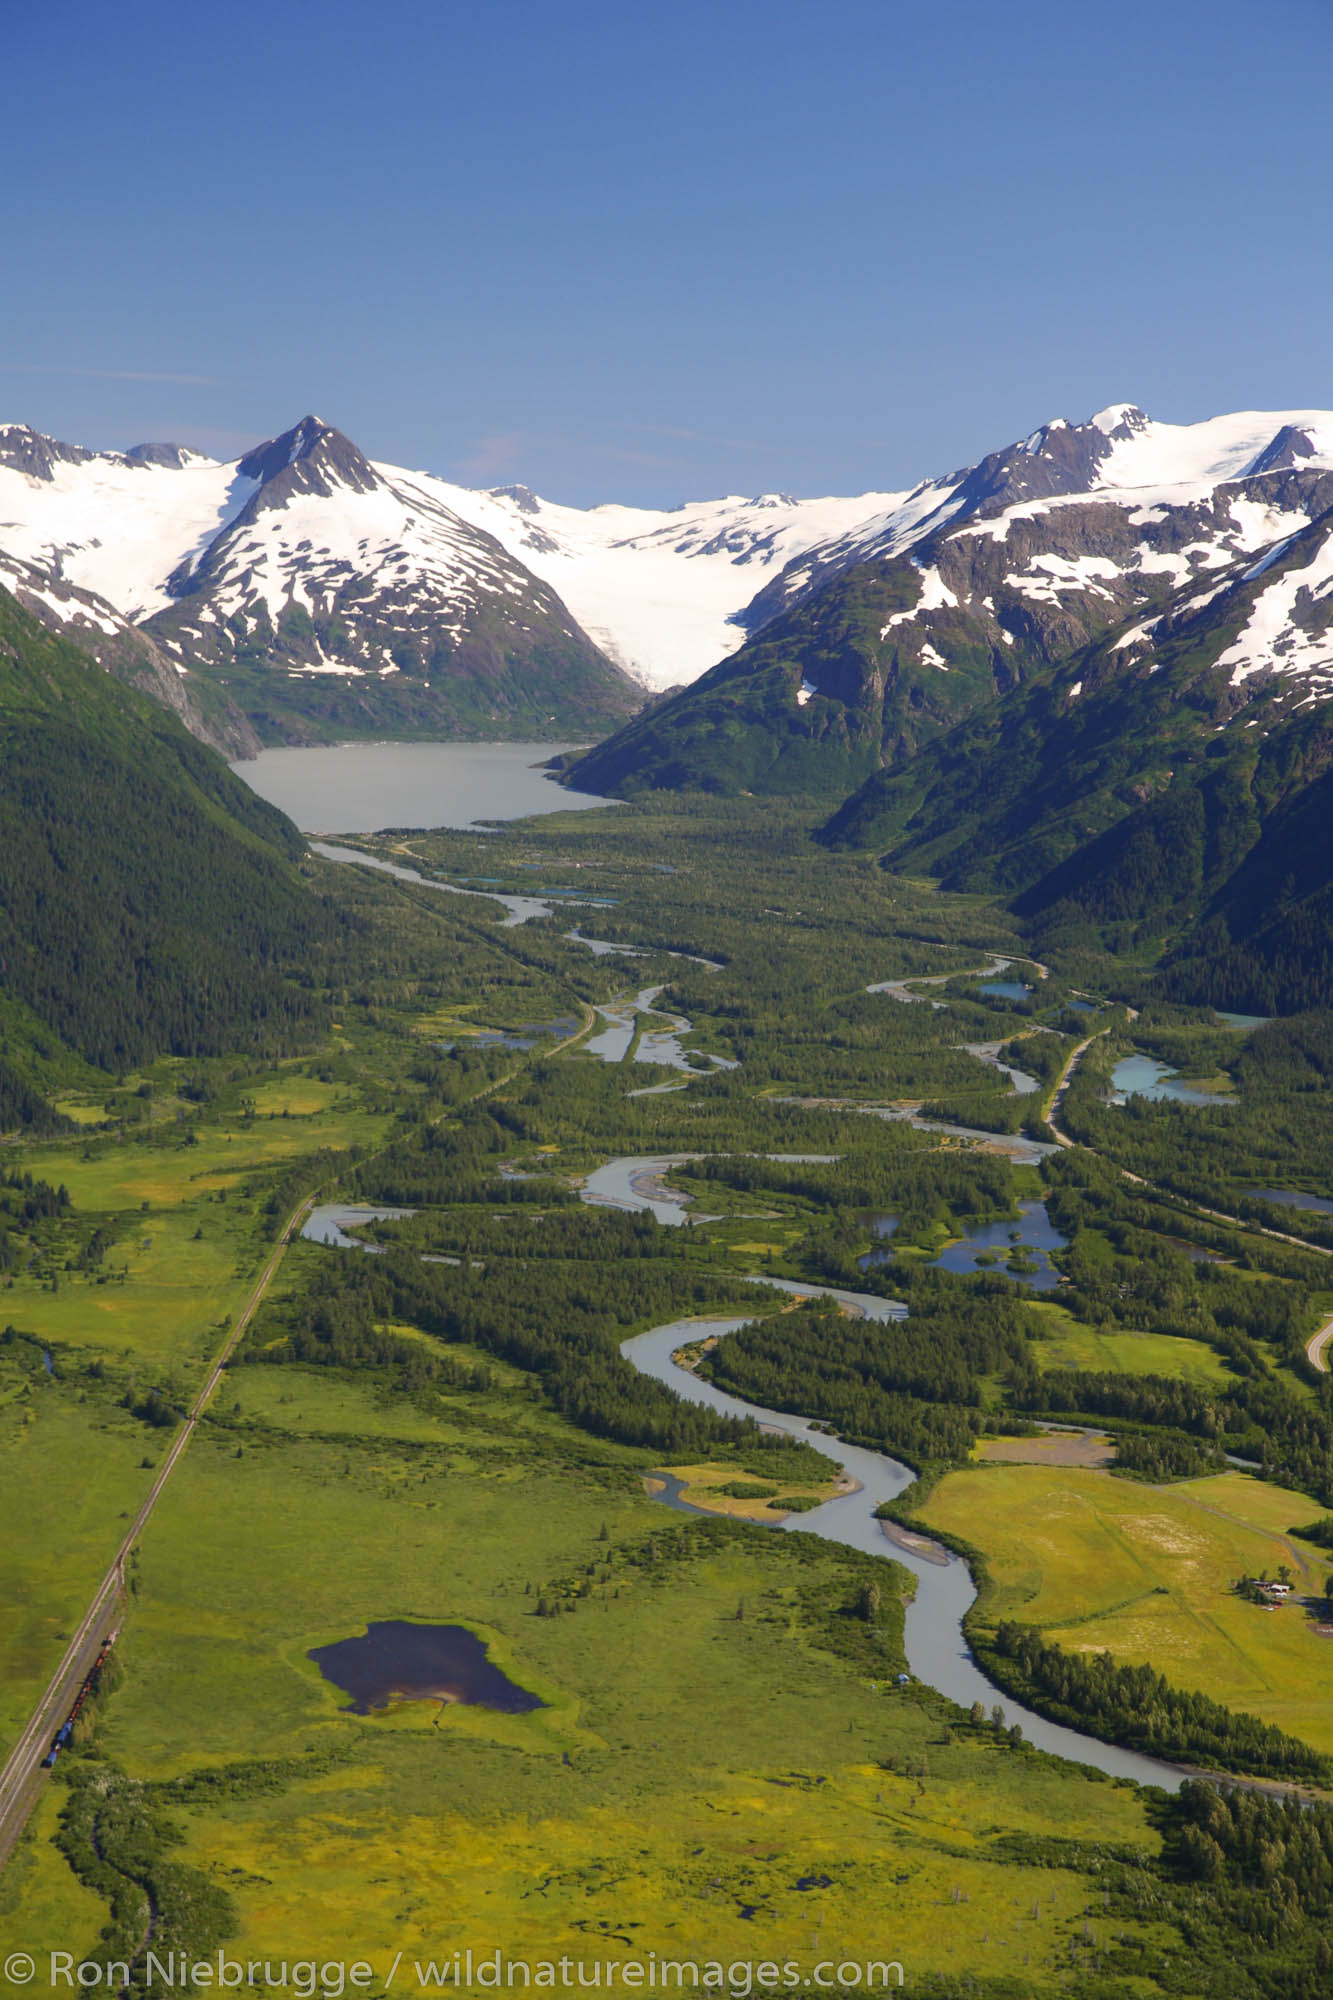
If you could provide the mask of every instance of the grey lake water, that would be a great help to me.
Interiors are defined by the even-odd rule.
[[[544,743],[364,742],[324,746],[272,748],[231,768],[261,796],[284,811],[306,833],[369,833],[386,828],[471,827],[525,816],[611,805],[617,802],[561,788],[541,766],[569,745]]]

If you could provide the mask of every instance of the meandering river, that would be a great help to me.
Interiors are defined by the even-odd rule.
[[[922,1538],[888,1534],[873,1512],[882,1501],[896,1498],[914,1481],[914,1472],[893,1458],[831,1437],[811,1419],[767,1409],[720,1391],[674,1361],[677,1350],[710,1335],[723,1338],[750,1322],[745,1315],[669,1322],[623,1342],[620,1353],[638,1370],[685,1399],[733,1417],[745,1417],[806,1443],[857,1480],[857,1489],[783,1523],[788,1531],[813,1533],[860,1551],[901,1561],[916,1577],[916,1593],[906,1610],[905,1649],[911,1673],[962,1706],[1002,1704],[1008,1724],[1019,1723],[1027,1740],[1043,1750],[1137,1782],[1176,1790],[1184,1774],[1165,1764],[1047,1721],[1006,1696],[989,1681],[972,1658],[961,1623],[976,1594],[966,1562]],[[830,1296],[850,1310],[886,1324],[905,1315],[898,1302],[817,1284],[757,1276],[752,1280],[801,1297]],[[339,1203],[316,1208],[301,1231],[306,1238],[338,1247],[367,1248],[345,1234],[347,1228],[386,1212]],[[611,1163],[629,1178],[634,1168],[662,1168],[671,1162],[660,1159]]]
[[[1028,1741],[1046,1751],[1121,1777],[1175,1791],[1184,1775],[1171,1766],[1048,1721],[1004,1695],[983,1674],[970,1653],[961,1622],[977,1594],[966,1562],[922,1538],[904,1536],[873,1517],[878,1504],[901,1495],[916,1475],[890,1456],[843,1442],[817,1427],[816,1420],[763,1408],[716,1389],[674,1361],[676,1350],[711,1333],[721,1338],[749,1322],[741,1316],[670,1322],[623,1342],[621,1352],[630,1363],[686,1400],[707,1405],[728,1416],[745,1417],[807,1443],[856,1479],[857,1489],[782,1524],[790,1531],[812,1533],[875,1556],[894,1556],[914,1573],[917,1592],[906,1610],[905,1651],[913,1675],[965,1707],[979,1700],[989,1708],[999,1700],[1009,1724],[1020,1724]],[[685,1205],[663,1183],[666,1170],[697,1155],[613,1159],[587,1176],[584,1199],[652,1212],[659,1222],[677,1226],[687,1221]],[[315,1208],[302,1229],[304,1238],[339,1248],[370,1248],[346,1234],[347,1228],[397,1211],[335,1203]],[[905,1315],[905,1307],[879,1297],[810,1283],[757,1276],[752,1280],[800,1296],[830,1296],[851,1311],[886,1324]],[[450,890],[448,885],[346,849],[315,845],[331,859],[375,866],[433,889]],[[510,908],[510,925],[551,910],[537,899],[496,896]],[[633,1010],[611,1025],[625,1034],[625,1049],[633,1032]],[[671,1037],[688,1031],[689,1022],[672,1020]],[[632,1003],[636,1010],[657,993],[649,988]],[[995,1144],[1000,1136],[981,1132],[968,1135]],[[1027,1140],[1034,1156],[1053,1149]],[[881,1116],[905,1115],[880,1107]]]

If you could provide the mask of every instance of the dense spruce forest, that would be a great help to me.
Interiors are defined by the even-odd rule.
[[[285,1046],[309,1031],[316,1018],[311,993],[285,974],[308,968],[331,936],[331,918],[297,877],[303,842],[292,824],[258,797],[164,710],[92,666],[84,653],[44,630],[0,590],[0,955],[6,996],[89,1061],[114,1072],[161,1052],[185,1056]],[[0,1075],[16,1123],[43,1118],[40,1106]]]
[[[1107,1738],[1167,1759],[1246,1772],[1260,1777],[1328,1783],[1331,1763],[1299,1741],[1249,1715],[1232,1712],[1204,1696],[1175,1689],[1150,1668],[1116,1665],[1108,1655],[1075,1654],[1045,1643],[1030,1627],[1004,1620],[982,1656],[996,1677],[1013,1695],[1032,1700],[1042,1712]]]

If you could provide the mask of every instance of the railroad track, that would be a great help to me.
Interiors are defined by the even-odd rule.
[[[315,1195],[306,1196],[287,1220],[275,1246],[231,1328],[167,1454],[48,1685],[0,1772],[0,1868],[13,1850],[42,1787],[42,1761],[104,1639],[114,1623],[125,1594],[125,1564],[152,1515],[171,1476],[190,1443],[226,1367],[270,1285],[295,1234],[313,1206]]]

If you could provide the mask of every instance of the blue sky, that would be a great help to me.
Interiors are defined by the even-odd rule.
[[[200,10],[164,0],[57,0],[6,11],[5,296],[0,305],[0,415],[98,446],[173,436],[228,457],[315,409],[372,454],[479,485],[520,478],[556,499],[664,504],[725,491],[861,492],[952,468],[1060,413],[1076,419],[1121,398],[1178,421],[1237,407],[1333,406],[1326,120],[1333,40],[1329,0],[1100,0],[951,0],[710,0],[545,0],[262,0]]]

